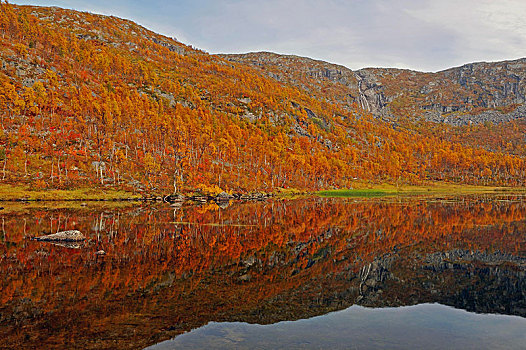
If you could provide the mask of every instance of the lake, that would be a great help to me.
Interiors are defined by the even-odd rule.
[[[526,205],[520,195],[472,195],[452,197],[319,198],[275,199],[265,201],[171,205],[160,203],[55,203],[46,208],[44,203],[4,204],[0,214],[0,348],[173,349],[187,348],[292,349],[351,348],[429,348],[518,349],[526,344]],[[60,245],[36,241],[29,238],[69,229],[78,229],[90,238],[79,244]]]

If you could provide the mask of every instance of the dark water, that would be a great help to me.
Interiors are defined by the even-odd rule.
[[[41,208],[6,208],[0,212],[0,348],[47,348],[138,349],[151,346],[155,349],[194,348],[497,348],[509,349],[526,348],[526,207],[521,196],[484,196],[480,197],[381,199],[304,199],[241,203],[220,207],[215,204],[174,208],[164,204],[116,207]],[[27,238],[66,229],[79,229],[90,237],[89,241],[77,247],[67,247],[34,241]],[[105,255],[95,254],[104,249]]]

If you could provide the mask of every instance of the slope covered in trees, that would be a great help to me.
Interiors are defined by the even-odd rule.
[[[423,132],[412,124],[397,124],[375,118],[357,104],[343,105],[322,89],[318,92],[267,75],[259,69],[211,55],[152,32],[128,20],[54,8],[14,6],[2,2],[0,11],[0,182],[5,183],[26,183],[38,188],[71,188],[85,186],[108,186],[141,191],[168,193],[177,190],[233,191],[274,190],[280,187],[311,189],[352,186],[355,181],[419,183],[438,180],[477,184],[524,185],[525,166],[521,145],[513,152],[502,146],[484,149],[476,142],[469,144],[456,140],[462,136],[440,132]]]

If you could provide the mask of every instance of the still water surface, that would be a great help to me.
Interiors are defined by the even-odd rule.
[[[150,346],[154,349],[193,348],[460,348],[521,348],[526,342],[526,205],[520,196],[468,196],[447,198],[335,199],[310,198],[243,203],[171,206],[164,204],[121,206],[88,206],[73,208],[67,203],[58,208],[7,207],[0,212],[0,348],[45,348],[140,349]],[[33,241],[28,238],[67,229],[79,229],[89,237],[89,241],[76,247]]]
[[[408,306],[393,308],[371,309],[355,305],[345,310],[298,321],[285,321],[269,325],[256,325],[237,322],[211,323],[198,329],[147,348],[151,350],[194,349],[379,349],[520,349],[526,347],[526,319],[514,316],[492,315],[482,315],[468,312],[437,304],[421,304],[414,306]]]

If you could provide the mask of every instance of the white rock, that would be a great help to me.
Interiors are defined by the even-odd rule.
[[[36,240],[41,241],[48,241],[53,242],[58,241],[67,242],[82,241],[86,239],[86,238],[80,231],[76,230],[67,230],[69,231],[64,231],[53,234],[43,236],[35,238]]]

